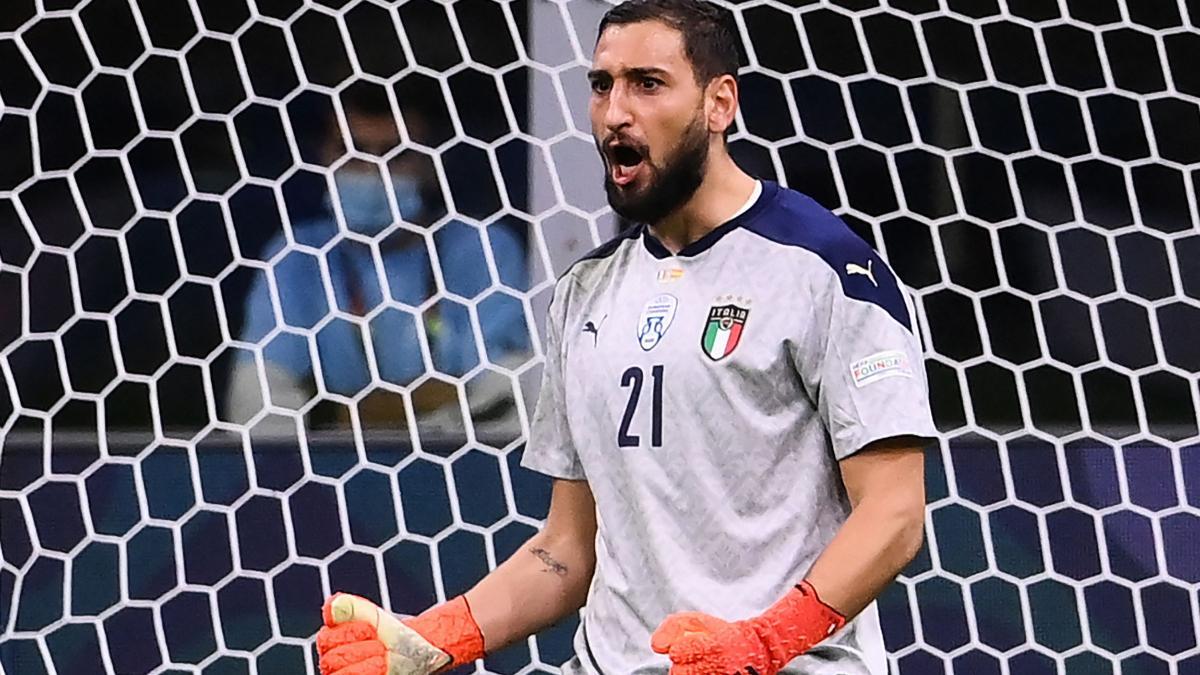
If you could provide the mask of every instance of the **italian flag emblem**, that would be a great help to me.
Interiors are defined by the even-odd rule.
[[[719,361],[731,354],[738,345],[750,310],[734,305],[723,305],[711,307],[701,344],[704,353],[712,360]]]

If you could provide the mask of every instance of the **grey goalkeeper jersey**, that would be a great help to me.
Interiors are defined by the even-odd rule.
[[[695,609],[732,621],[759,614],[799,582],[847,517],[850,510],[837,463],[873,441],[899,435],[934,436],[919,344],[902,290],[885,262],[838,218],[802,194],[765,181],[756,200],[740,214],[674,256],[643,227],[633,228],[578,262],[557,282],[548,320],[544,380],[523,464],[558,479],[587,479],[596,501],[599,523],[596,572],[575,642],[576,654],[564,673],[667,674],[670,660],[650,650],[650,635],[668,614]],[[877,614],[873,606],[836,635],[791,663],[785,673],[875,675],[887,672]]]

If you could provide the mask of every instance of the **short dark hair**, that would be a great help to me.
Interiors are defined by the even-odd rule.
[[[622,25],[654,20],[660,21],[677,30],[682,34],[686,56],[691,64],[697,81],[702,87],[716,77],[728,74],[736,79],[739,65],[739,38],[731,12],[704,0],[628,0],[607,11],[600,23],[598,37],[611,25]]]
[[[343,106],[347,114],[357,114],[372,117],[385,117],[392,118],[394,114],[392,105],[383,86],[364,80],[359,80],[352,83],[341,92],[341,98]]]

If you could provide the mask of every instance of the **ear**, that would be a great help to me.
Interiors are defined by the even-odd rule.
[[[738,103],[738,87],[736,79],[731,75],[726,74],[717,77],[710,81],[706,87],[707,119],[709,133],[723,134],[734,122]]]

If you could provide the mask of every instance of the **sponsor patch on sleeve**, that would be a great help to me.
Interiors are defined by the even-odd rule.
[[[855,386],[861,388],[875,381],[895,376],[912,377],[912,372],[907,355],[902,351],[890,350],[874,354],[851,364],[850,369]]]

